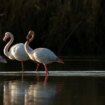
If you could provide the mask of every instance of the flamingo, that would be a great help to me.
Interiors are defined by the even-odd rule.
[[[7,63],[7,61],[4,57],[0,55],[0,62],[3,63]]]
[[[33,50],[32,48],[30,49],[29,50],[30,46],[29,45],[32,40],[33,42],[34,36],[34,31],[30,30],[28,33],[28,35],[26,37],[26,41],[24,45],[25,50],[31,60],[37,62],[37,66],[36,71],[38,70],[40,64],[43,64],[46,72],[46,75],[48,75],[48,71],[47,64],[54,62],[63,63],[64,63],[60,58],[55,55],[56,54],[49,49],[47,48],[37,48]]]
[[[24,46],[24,44],[23,43],[19,43],[14,45],[11,47],[12,42],[13,44],[14,38],[14,37],[12,33],[8,32],[6,32],[4,36],[3,41],[7,41],[7,39],[11,39],[7,42],[6,47],[5,45],[3,52],[4,50],[4,55],[8,57],[8,58],[12,60],[16,60],[21,62],[22,70],[22,77],[23,79],[23,74],[24,68],[23,61],[29,60],[29,57],[25,51]]]

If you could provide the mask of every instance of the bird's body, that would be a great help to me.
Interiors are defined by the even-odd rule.
[[[24,44],[23,43],[19,43],[12,46],[11,46],[14,40],[14,35],[13,37],[12,33],[8,32],[6,32],[4,37],[3,40],[3,41],[7,41],[7,39],[10,39],[7,43],[5,47],[4,48],[4,55],[8,57],[9,59],[14,60],[21,61],[22,69],[22,76],[23,78],[23,73],[24,69],[23,65],[23,61],[29,60],[29,57],[26,52],[24,48]]]
[[[12,53],[10,55],[10,59],[20,61],[24,61],[29,60],[29,57],[26,52],[24,48],[24,44],[23,43],[19,43],[14,45],[10,48],[9,52]]]
[[[63,62],[63,61],[55,55],[56,54],[49,49],[45,48],[37,48],[34,50],[30,49],[32,50],[28,49],[30,48],[29,44],[34,38],[34,32],[33,31],[29,31],[29,32],[26,38],[28,40],[24,43],[26,44],[24,45],[26,53],[29,55],[30,59],[36,62],[43,64],[45,68],[47,76],[48,74],[47,64],[54,62],[64,63]],[[38,63],[38,65],[36,71],[38,69],[39,65]]]
[[[40,63],[47,64],[54,62],[57,62],[57,58],[58,58],[52,51],[46,48],[37,48],[31,52],[32,56],[31,56],[33,61],[34,60],[35,60]]]

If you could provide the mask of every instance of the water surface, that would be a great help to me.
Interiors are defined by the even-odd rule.
[[[8,77],[8,79],[7,79],[3,77],[0,80],[0,101],[2,104],[0,105],[104,105],[105,103],[105,78],[103,77],[92,77],[86,76],[88,77],[82,76],[83,77],[77,76],[65,76],[61,77],[55,76],[50,76],[46,78],[43,76],[37,76],[35,77],[24,77],[24,79],[25,80],[21,81],[21,78],[12,77]]]
[[[42,65],[36,74],[35,71],[36,64],[35,64],[31,62],[25,63],[25,68],[24,77],[22,81],[21,74],[21,65],[15,61],[14,62],[10,61],[6,64],[1,64],[0,67],[0,105],[105,105],[105,70],[104,72],[105,65],[105,61],[101,62],[99,61],[101,60],[89,61],[85,60],[87,61],[81,60],[83,61],[78,61],[74,59],[74,61],[70,61],[68,62],[66,61],[64,65],[55,63],[48,66],[49,70],[49,76],[45,76],[45,71]]]

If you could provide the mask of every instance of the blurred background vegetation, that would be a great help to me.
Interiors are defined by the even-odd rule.
[[[103,0],[7,0],[0,0],[0,42],[1,42],[5,32],[9,31],[13,33],[15,38],[15,42],[13,43],[25,42],[25,37],[27,34],[29,30],[33,30],[37,33],[36,34],[35,40],[30,45],[34,48],[41,47],[45,47],[49,48],[57,54],[59,55],[68,56],[104,56],[105,54],[105,46],[104,48],[105,42],[105,1]],[[2,50],[5,44],[1,47]],[[0,53],[2,53],[1,49]]]

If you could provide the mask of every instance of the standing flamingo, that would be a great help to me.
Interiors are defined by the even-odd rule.
[[[61,59],[56,56],[52,51],[46,48],[36,48],[35,50],[29,49],[30,47],[29,46],[30,42],[34,39],[34,31],[29,31],[27,37],[26,36],[26,41],[24,45],[26,53],[27,53],[31,60],[37,62],[38,66],[37,64],[36,72],[38,70],[40,62],[41,63],[43,64],[46,71],[46,75],[48,75],[48,71],[47,64],[54,62],[63,63],[64,63]]]
[[[24,68],[23,61],[29,60],[29,57],[25,51],[24,46],[24,44],[23,43],[19,43],[14,45],[10,48],[10,47],[14,40],[14,37],[12,33],[8,32],[6,32],[4,37],[3,40],[3,41],[7,41],[7,39],[10,39],[4,48],[4,52],[5,56],[6,56],[10,59],[12,60],[16,60],[21,62],[22,70],[22,77],[23,79],[23,74]]]

